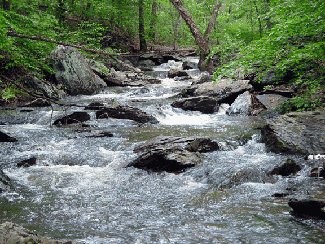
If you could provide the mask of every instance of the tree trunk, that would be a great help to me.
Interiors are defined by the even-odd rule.
[[[204,35],[202,35],[201,31],[193,20],[191,16],[187,11],[183,5],[183,4],[182,0],[170,0],[170,1],[174,6],[177,10],[189,28],[199,48],[200,54],[199,68],[203,71],[207,71],[211,73],[213,72],[214,60],[215,59],[208,58],[208,57],[210,53],[210,49],[208,41],[208,37],[216,23],[216,19],[218,14],[218,12],[221,6],[221,3],[217,0],[211,17],[206,31]]]
[[[150,26],[150,35],[149,35],[152,42],[155,42],[156,38],[156,27],[157,19],[158,5],[157,0],[153,0],[152,5],[151,19]]]
[[[147,50],[147,46],[145,38],[144,17],[144,0],[139,0],[138,5],[139,3],[139,35],[140,47],[140,51],[145,51]]]
[[[11,7],[11,1],[9,0],[2,0],[2,6],[5,11],[10,11]]]

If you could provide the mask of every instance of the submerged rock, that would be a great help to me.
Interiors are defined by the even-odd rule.
[[[90,116],[88,113],[84,112],[75,112],[71,114],[60,119],[54,120],[56,121],[52,124],[55,125],[59,126],[62,125],[76,124],[80,124],[83,122],[90,120]]]
[[[294,112],[283,115],[267,121],[267,125],[262,130],[262,140],[271,151],[289,153],[297,153],[311,155],[324,154],[325,150],[325,111],[318,111],[314,112]]]
[[[239,95],[229,108],[226,113],[230,115],[234,114],[251,115],[256,115],[265,110],[265,106],[257,100],[255,96],[249,92],[247,91],[240,95]]]
[[[56,240],[40,236],[35,233],[28,230],[16,224],[9,222],[5,222],[0,225],[0,243],[8,244],[15,243],[32,243],[53,244],[75,244],[75,242],[64,240]]]
[[[129,164],[128,167],[134,167],[142,169],[149,171],[158,172],[166,171],[172,173],[179,173],[183,171],[188,168],[195,166],[201,162],[201,157],[200,153],[209,152],[214,151],[219,149],[218,143],[205,138],[191,138],[169,137],[158,137],[148,141],[142,145],[135,148],[134,152],[138,153],[142,153],[137,159]]]
[[[318,167],[314,168],[310,171],[310,175],[309,175],[310,177],[325,178],[325,167]]]
[[[1,170],[3,169],[0,169],[0,193],[4,192],[5,191],[9,191],[12,187],[11,181],[9,177]]]
[[[168,78],[183,77],[185,77],[189,76],[187,72],[183,70],[179,69],[173,69],[169,70],[168,74]]]
[[[126,106],[117,105],[117,106],[106,107],[96,112],[96,118],[99,119],[111,118],[122,119],[126,119],[133,120],[139,123],[150,123],[154,124],[159,123],[157,119],[143,111],[137,108]]]
[[[270,173],[272,175],[280,175],[285,176],[294,175],[302,169],[300,165],[298,165],[295,161],[291,159],[287,159],[286,162],[279,166],[274,168]]]
[[[198,111],[199,111],[206,114],[211,114],[218,111],[219,106],[217,102],[217,100],[212,97],[200,96],[201,97],[188,98],[182,99],[173,103],[172,102],[172,106],[178,108],[182,108],[183,110]]]
[[[0,131],[0,142],[17,142],[17,139],[14,138]]]
[[[71,95],[85,94],[87,95],[95,93],[107,85],[99,76],[94,73],[89,64],[89,63],[75,48],[62,46],[58,46],[53,52],[51,56],[53,61],[53,67],[55,71],[55,76],[58,83],[63,85],[67,93]]]
[[[293,214],[297,215],[300,217],[315,218],[325,220],[325,213],[323,209],[325,207],[325,203],[324,201],[310,200],[304,200],[290,199],[288,203],[288,204],[293,210]]]
[[[22,162],[17,163],[17,167],[26,167],[24,168],[29,167],[35,165],[36,165],[36,163],[37,159],[34,157],[24,160],[20,161]]]

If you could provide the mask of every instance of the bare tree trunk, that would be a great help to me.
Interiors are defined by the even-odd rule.
[[[147,46],[145,38],[144,17],[144,0],[139,0],[138,5],[139,3],[139,35],[140,47],[140,51],[145,51],[147,50]]]
[[[151,41],[155,42],[156,38],[156,25],[157,19],[158,5],[157,0],[153,0],[152,5],[151,19],[150,26],[150,37]]]
[[[2,6],[5,11],[10,11],[11,7],[11,1],[9,0],[2,0]]]
[[[216,23],[216,19],[218,15],[218,12],[221,6],[221,3],[217,0],[214,7],[212,15],[210,19],[209,24],[206,30],[204,35],[202,35],[201,31],[193,20],[191,16],[187,11],[183,5],[183,4],[182,0],[170,0],[170,1],[178,11],[180,15],[188,26],[199,48],[200,52],[200,57],[199,66],[200,70],[209,71],[207,72],[213,73],[214,59],[208,58],[208,57],[210,53],[210,49],[208,41],[208,37],[211,32],[213,29]]]
[[[209,54],[210,51],[209,46],[206,39],[203,36],[201,32],[196,24],[193,20],[191,16],[184,7],[182,1],[180,0],[170,0],[170,1],[178,11],[180,15],[188,26],[196,42],[199,47],[200,51],[200,53]]]

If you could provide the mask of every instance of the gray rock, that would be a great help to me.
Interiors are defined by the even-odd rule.
[[[212,82],[212,77],[208,72],[205,72],[201,73],[199,77],[193,84],[193,85],[204,84],[202,83]]]
[[[184,61],[182,65],[183,70],[188,70],[197,68],[197,64],[189,61]]]
[[[59,126],[66,125],[75,124],[79,124],[86,121],[90,120],[90,116],[88,113],[84,112],[75,112],[71,114],[62,118],[55,120],[56,121],[52,124],[55,125]]]
[[[209,96],[215,98],[219,104],[222,103],[227,103],[231,104],[236,99],[238,95],[244,92],[252,89],[252,86],[250,85],[248,80],[240,80],[236,81],[228,79],[224,79],[217,82],[208,82],[190,87],[182,92],[182,96],[185,97]]]
[[[276,110],[282,104],[286,101],[288,100],[288,98],[281,95],[275,94],[263,94],[261,95],[257,95],[256,98],[265,106],[267,110]]]
[[[99,119],[111,118],[122,119],[126,119],[133,120],[139,123],[150,123],[154,124],[158,123],[158,120],[152,116],[139,109],[127,106],[124,106],[119,105],[115,106],[107,107],[96,112],[96,118]]]
[[[168,76],[169,78],[182,77],[184,77],[189,76],[187,72],[183,70],[177,69],[171,69],[170,71],[169,69]]]
[[[239,95],[229,108],[226,113],[230,115],[234,114],[251,115],[256,115],[265,110],[265,106],[257,100],[257,99],[254,95],[247,91],[240,95]]]
[[[62,240],[56,240],[44,237],[42,237],[33,232],[26,229],[21,226],[18,225],[10,222],[5,222],[0,225],[0,243],[8,244],[15,243],[32,243],[53,244],[74,244],[76,243],[72,241]]]
[[[58,85],[52,84],[51,83],[44,80],[39,80],[38,78],[34,77],[29,77],[31,78],[26,78],[26,80],[24,86],[29,89],[32,89],[33,92],[37,91],[37,92],[41,94],[46,98],[55,99],[53,100],[58,100],[66,96],[67,95],[61,88],[62,85]]]
[[[5,191],[9,191],[12,187],[11,181],[9,177],[1,170],[3,169],[0,169],[0,193],[4,192]]]
[[[262,140],[270,150],[275,152],[294,153],[306,154],[311,155],[324,154],[325,150],[325,111],[317,111],[313,112],[293,112],[268,120],[266,126],[262,130]]]
[[[70,47],[59,46],[52,52],[51,57],[53,61],[53,67],[55,70],[55,75],[57,82],[63,85],[67,93],[71,95],[86,94],[93,94],[101,89],[106,86],[106,83],[97,75],[93,72],[87,60],[74,48]]]
[[[108,76],[110,72],[109,68],[104,65],[104,64],[94,60],[90,60],[89,63],[91,70],[97,75],[101,78],[103,79]]]
[[[134,152],[141,154],[137,159],[129,164],[128,167],[134,167],[142,169],[149,171],[158,172],[166,171],[172,173],[179,173],[183,171],[188,168],[195,166],[201,162],[201,157],[200,153],[209,152],[214,151],[219,149],[218,143],[205,138],[191,138],[169,137],[158,137],[148,141],[142,145],[135,148]]]
[[[14,138],[0,131],[0,142],[17,142],[17,139]]]
[[[182,108],[183,110],[198,111],[199,111],[206,114],[211,114],[218,111],[219,106],[218,105],[217,100],[212,97],[200,96],[201,97],[188,98],[182,99],[173,103],[172,102],[172,106],[178,108]]]
[[[123,72],[119,71],[115,71],[114,69],[111,69],[111,73],[104,79],[108,86],[142,86],[150,84],[159,84],[162,82],[161,81],[155,78],[148,76],[141,72],[133,72],[127,71]]]

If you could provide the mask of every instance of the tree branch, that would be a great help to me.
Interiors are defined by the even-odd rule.
[[[209,23],[206,30],[204,34],[204,39],[206,39],[207,40],[213,29],[216,23],[220,8],[221,8],[222,4],[221,2],[217,0],[214,7],[213,12],[209,21]]]

